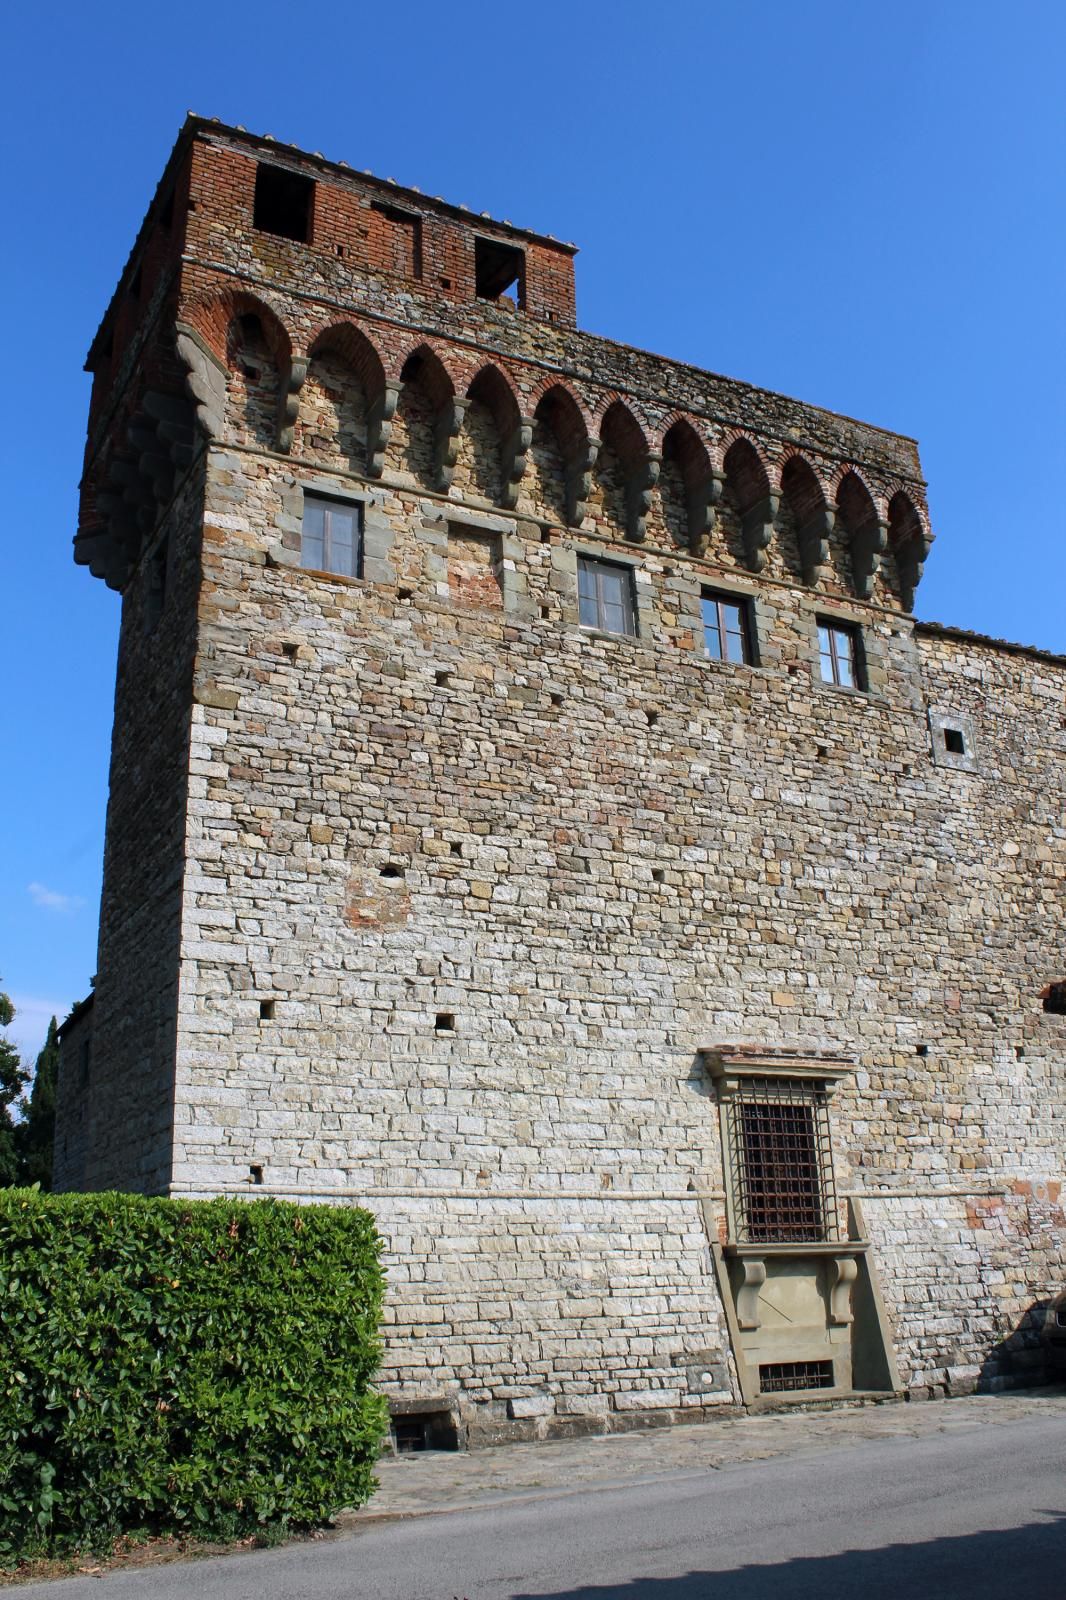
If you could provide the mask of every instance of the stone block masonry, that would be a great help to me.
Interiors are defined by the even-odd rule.
[[[408,1408],[450,1406],[474,1443],[709,1415],[779,1385],[848,1391],[852,1369],[923,1395],[1026,1376],[1035,1310],[1062,1278],[1063,1019],[1040,998],[1063,974],[1063,661],[913,621],[913,595],[932,539],[914,442],[582,333],[573,328],[573,249],[196,118],[184,129],[92,353],[94,389],[76,556],[124,596],[98,983],[64,1051],[58,1155],[65,1185],[201,1195],[233,1191],[371,1206],[390,1252],[385,1388]],[[784,1103],[792,1153],[765,1155],[742,1111],[727,1119],[707,1063],[724,1046],[769,1062],[749,1093],[759,1118]],[[308,506],[341,507],[362,559],[308,558]],[[744,652],[707,631],[708,597],[744,614]],[[589,586],[603,570],[629,599],[590,616]],[[782,1318],[800,1303],[815,1320],[790,1346]],[[752,1235],[752,1183],[779,1220]],[[92,1069],[78,1053],[91,1020]]]

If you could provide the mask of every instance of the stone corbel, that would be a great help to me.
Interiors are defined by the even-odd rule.
[[[832,1256],[827,1263],[829,1295],[829,1322],[831,1326],[841,1327],[850,1325],[852,1321],[851,1292],[858,1275],[858,1263],[853,1255]]]
[[[517,425],[503,445],[502,450],[503,487],[502,504],[505,509],[513,509],[517,502],[519,487],[525,472],[528,458],[528,452],[532,443],[534,423],[532,418],[520,417]]]
[[[626,492],[627,536],[636,543],[645,540],[647,518],[650,511],[654,489],[659,480],[662,459],[660,454],[649,453],[628,476]]]
[[[739,1327],[743,1331],[755,1331],[760,1327],[759,1296],[767,1275],[765,1260],[758,1257],[745,1256],[738,1259],[741,1279],[736,1292],[736,1310]]]
[[[716,525],[717,518],[716,509],[722,498],[724,481],[720,475],[713,473],[690,491],[687,503],[690,552],[701,557],[706,555],[711,535]]]
[[[766,550],[771,541],[780,504],[780,493],[770,492],[745,512],[742,519],[742,535],[746,562],[752,572],[761,572],[767,563]]]
[[[920,535],[912,538],[896,548],[895,555],[902,603],[905,610],[909,612],[913,610],[916,589],[923,573],[925,561],[932,544],[932,537],[924,532]]]
[[[196,409],[197,422],[209,440],[218,438],[223,434],[227,375],[224,367],[191,328],[178,324],[176,336],[176,348],[178,356],[185,368],[185,388]]]
[[[873,593],[874,580],[879,569],[881,556],[887,548],[888,540],[887,523],[873,518],[856,529],[851,538],[851,554],[855,591],[860,598],[870,599]]]
[[[154,424],[157,437],[169,450],[174,467],[180,472],[190,465],[195,453],[195,439],[193,434],[192,417],[187,399],[148,389],[143,398],[143,411]]]
[[[807,584],[813,586],[819,582],[828,564],[830,552],[829,541],[835,526],[835,513],[830,507],[821,507],[798,530],[798,540],[804,579]]]
[[[287,377],[280,387],[277,426],[277,447],[279,452],[288,454],[292,447],[295,423],[299,414],[299,397],[308,371],[308,359],[300,357],[292,359]]]
[[[367,424],[367,471],[369,476],[379,478],[383,471],[386,453],[391,439],[392,425],[400,394],[400,383],[386,382],[382,392],[369,408]]]
[[[466,410],[466,400],[454,397],[444,403],[438,415],[435,430],[435,479],[438,490],[445,493],[451,486],[459,452],[460,435]]]
[[[600,440],[588,439],[578,454],[569,462],[567,472],[567,519],[570,526],[580,526],[588,512],[588,500],[591,492],[592,478],[600,447]]]

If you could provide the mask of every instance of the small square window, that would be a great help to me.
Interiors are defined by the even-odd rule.
[[[959,728],[945,727],[943,731],[944,745],[947,752],[956,755],[966,755],[966,748],[964,734]]]
[[[751,664],[754,660],[749,604],[744,598],[714,591],[705,591],[702,597],[705,651],[710,658],[727,662]]]
[[[842,687],[860,689],[864,687],[861,656],[861,645],[859,629],[853,625],[819,619],[818,632],[821,675],[823,681]]]
[[[313,180],[301,174],[265,163],[257,166],[253,208],[253,226],[258,230],[300,242],[311,242],[311,223],[315,185]]]
[[[300,564],[303,568],[350,577],[361,576],[362,544],[361,506],[305,493],[301,534]]]
[[[525,252],[520,248],[499,241],[475,238],[475,291],[478,298],[498,301],[503,298],[509,299],[522,310],[525,306]]]
[[[592,558],[579,558],[578,565],[580,624],[609,633],[636,635],[632,575],[628,567]]]

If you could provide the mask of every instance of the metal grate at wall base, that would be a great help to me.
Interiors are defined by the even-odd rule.
[[[760,1364],[759,1369],[760,1394],[805,1391],[833,1387],[834,1381],[833,1364],[831,1360],[816,1361],[800,1361]]]

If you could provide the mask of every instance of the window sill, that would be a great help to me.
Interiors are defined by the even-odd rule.
[[[855,1240],[759,1243],[744,1243],[728,1242],[723,1247],[724,1254],[735,1259],[764,1259],[768,1257],[790,1258],[815,1256],[830,1257],[845,1257],[865,1254],[869,1248],[869,1240]]]

